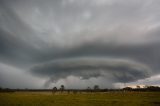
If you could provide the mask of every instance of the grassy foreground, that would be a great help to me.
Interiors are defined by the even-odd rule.
[[[53,94],[50,92],[16,92],[12,93],[0,93],[0,106],[114,106],[112,105],[121,106],[160,106],[160,92],[115,92],[97,93],[79,93],[75,94],[69,93],[71,94],[63,93],[59,93]]]

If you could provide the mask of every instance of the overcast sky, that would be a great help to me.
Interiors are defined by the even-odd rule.
[[[0,0],[0,87],[17,88],[51,88],[55,86],[59,87],[62,83],[67,88],[87,88],[88,86],[93,87],[94,85],[98,85],[102,88],[110,88],[115,87],[119,84],[121,84],[117,87],[121,87],[123,83],[127,83],[129,85],[143,84],[152,85],[160,85],[160,17],[160,0]]]

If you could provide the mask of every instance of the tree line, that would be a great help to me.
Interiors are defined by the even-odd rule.
[[[53,93],[60,92],[66,92],[70,93],[71,92],[75,93],[80,92],[102,92],[117,91],[143,91],[141,92],[145,91],[143,92],[147,91],[151,91],[156,92],[156,91],[158,92],[160,91],[160,87],[158,86],[146,86],[142,88],[139,86],[138,86],[135,88],[127,87],[120,89],[107,89],[109,88],[102,89],[98,86],[100,85],[94,85],[93,88],[89,87],[88,87],[85,89],[66,89],[64,85],[61,85],[59,88],[55,87],[54,87],[51,89],[26,89],[28,88],[24,89],[16,89],[4,88],[0,87],[0,92],[9,92],[24,91],[36,91],[34,92],[39,91],[43,91],[41,92],[45,91],[43,92],[49,91]]]

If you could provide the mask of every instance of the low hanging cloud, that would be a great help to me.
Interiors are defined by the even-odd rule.
[[[91,78],[94,78],[103,77],[113,82],[119,82],[126,83],[135,81],[149,77],[151,74],[151,69],[146,66],[146,65],[129,60],[125,59],[104,58],[92,58],[80,57],[82,58],[78,58],[62,59],[56,60],[49,62],[36,65],[32,67],[31,72],[35,75],[42,77],[47,77],[51,78],[45,83],[49,83],[56,82],[61,79],[64,79],[70,76],[73,76],[81,78],[83,80],[87,80]]]

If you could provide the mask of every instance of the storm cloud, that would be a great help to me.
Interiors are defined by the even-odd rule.
[[[40,88],[40,84],[46,84],[51,85],[52,83],[56,85],[60,80],[66,81],[70,77],[70,86],[75,87],[76,83],[73,80],[77,78],[79,83],[85,81],[92,81],[94,78],[93,85],[96,79],[102,86],[107,87],[115,83],[129,83],[150,78],[154,79],[153,77],[160,74],[160,65],[159,67],[160,59],[160,13],[159,15],[160,7],[160,1],[156,0],[80,0],[26,0],[28,1],[20,0],[1,0],[0,3],[0,75],[1,76],[0,86],[15,88],[16,86],[21,88],[26,87],[27,82],[28,87],[35,88],[36,84],[32,84],[30,80],[21,80],[26,83],[20,83],[15,86],[10,81],[16,82],[18,80],[14,77],[21,75],[26,79],[31,79],[37,83],[37,88]],[[105,85],[105,81],[108,81],[108,85]],[[84,83],[83,87],[87,87]],[[155,84],[160,84],[160,81]],[[102,78],[106,80],[98,79]],[[18,78],[23,79],[23,77]]]
[[[103,77],[110,80],[114,82],[119,82],[124,83],[131,82],[135,81],[139,79],[143,79],[149,77],[151,73],[151,71],[148,67],[143,64],[140,64],[136,62],[127,60],[119,59],[100,58],[73,58],[75,59],[70,59],[54,60],[53,62],[45,63],[38,65],[33,67],[32,72],[35,73],[35,74],[43,77],[47,76],[48,77],[49,75],[52,79],[48,80],[54,82],[55,82],[62,78],[66,78],[69,76],[74,76],[78,77],[82,79],[89,79],[93,77],[97,78],[98,77]]]

